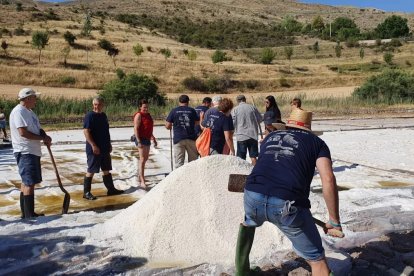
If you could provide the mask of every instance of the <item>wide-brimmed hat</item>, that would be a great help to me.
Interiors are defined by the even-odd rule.
[[[36,96],[40,95],[40,93],[38,93],[34,90],[31,88],[24,88],[20,90],[18,95],[18,99],[21,100],[25,98],[33,95]]]
[[[296,109],[293,109],[290,115],[286,125],[288,127],[297,128],[309,131],[311,131],[312,113],[304,110],[295,108]]]

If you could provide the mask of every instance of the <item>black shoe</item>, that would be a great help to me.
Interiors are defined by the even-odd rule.
[[[10,140],[8,139],[3,139],[3,142],[10,142]]]
[[[107,194],[108,196],[117,195],[124,193],[124,192],[123,190],[119,190],[115,188],[114,189],[108,190]]]
[[[98,198],[94,196],[89,192],[88,192],[84,194],[83,197],[84,198],[88,200],[95,200]]]

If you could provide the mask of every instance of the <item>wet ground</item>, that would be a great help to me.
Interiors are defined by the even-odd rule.
[[[138,188],[136,148],[127,140],[133,131],[129,129],[110,129],[113,142],[113,175],[115,186],[126,191],[123,195],[107,197],[100,173],[94,177],[92,192],[99,198],[93,202],[82,199],[83,188],[82,184],[86,161],[83,138],[81,130],[69,130],[50,133],[54,141],[52,149],[64,187],[68,190],[71,196],[69,215],[60,216],[64,195],[59,189],[50,159],[45,148],[42,160],[44,181],[36,191],[36,211],[48,215],[35,221],[20,221],[19,193],[20,180],[11,149],[6,147],[0,148],[0,218],[5,221],[0,221],[0,275],[18,275],[33,271],[32,275],[76,274],[97,275],[117,274],[164,275],[190,275],[194,274],[207,275],[234,274],[233,268],[214,264],[179,267],[175,264],[154,264],[143,258],[132,258],[109,248],[83,244],[87,229],[112,217],[122,210],[145,196],[146,191]],[[321,136],[331,148],[334,169],[340,191],[341,215],[348,239],[341,241],[324,239],[326,248],[338,249],[345,248],[352,257],[352,275],[391,275],[392,269],[400,273],[412,264],[413,249],[396,242],[404,240],[412,243],[412,232],[406,232],[414,228],[414,169],[412,165],[413,148],[409,142],[399,140],[393,141],[396,145],[407,143],[405,153],[375,141],[390,140],[387,130],[374,132],[376,136],[363,136],[371,130],[388,128],[389,131],[406,131],[414,128],[414,118],[395,118],[376,120],[359,120],[315,121],[312,129],[326,132]],[[157,149],[152,148],[146,171],[147,178],[151,187],[158,184],[171,170],[169,132],[162,127],[157,127],[155,133],[160,145]],[[268,275],[281,275],[304,266],[287,252],[280,252],[273,257],[281,262],[280,266],[267,267]],[[311,189],[313,205],[324,204],[321,198],[322,189],[319,177],[316,173]],[[365,143],[360,154],[354,152],[355,138],[360,143]],[[343,135],[343,142],[337,138],[339,132]],[[393,262],[386,263],[385,258],[390,258]],[[386,236],[390,232],[397,233],[393,236]],[[379,157],[365,153],[378,153]],[[314,214],[322,218],[326,214]],[[372,254],[376,250],[382,254]],[[289,269],[283,270],[283,265]]]

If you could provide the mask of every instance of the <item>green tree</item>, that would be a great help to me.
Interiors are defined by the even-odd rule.
[[[228,54],[225,52],[220,50],[216,50],[213,54],[211,58],[212,58],[212,62],[215,64],[217,64],[217,72],[219,72],[219,63],[220,63],[227,60],[226,54]]]
[[[388,69],[382,73],[371,77],[362,85],[359,88],[355,89],[353,95],[360,99],[373,101],[383,103],[388,103],[388,104],[405,102],[406,101],[411,103],[414,102],[414,76],[410,73],[398,70],[394,70]]]
[[[93,28],[92,20],[92,16],[90,11],[87,11],[84,22],[81,34],[87,37],[89,37],[91,36],[91,32]]]
[[[48,43],[49,39],[49,35],[47,32],[37,31],[32,34],[32,46],[37,49],[38,49],[39,53],[38,60],[40,64],[41,54],[42,51]]]
[[[352,19],[345,17],[338,17],[332,22],[331,27],[332,36],[337,37],[340,41],[344,41],[351,37],[356,37],[360,35],[360,30]],[[325,27],[328,28],[328,26]]]
[[[116,63],[115,58],[119,53],[120,52],[118,48],[117,48],[109,41],[105,39],[102,39],[98,42],[98,46],[104,50],[108,52],[107,53],[112,59],[114,65],[116,68]]]
[[[137,44],[133,46],[133,50],[134,54],[138,57],[144,52],[144,49],[140,43],[137,43]]]
[[[276,53],[270,48],[264,48],[261,53],[260,60],[261,63],[266,65],[267,72],[268,74],[268,65],[272,63],[272,62],[276,56]]]
[[[337,41],[337,43],[335,47],[335,54],[337,58],[340,58],[342,53],[342,47],[339,41]]]
[[[62,50],[61,52],[63,56],[64,60],[64,63],[63,61],[65,68],[67,65],[67,59],[69,55],[71,50],[70,46],[65,46]]]
[[[383,20],[385,21],[381,23],[377,26],[376,31],[380,37],[384,39],[391,38],[395,38],[407,36],[409,35],[410,31],[407,23],[408,21],[407,19],[397,15],[393,15]]]
[[[160,50],[160,53],[164,56],[165,60],[165,67],[163,68],[166,68],[167,62],[167,60],[170,56],[171,58],[172,53],[170,49],[166,48],[164,48]]]
[[[100,94],[106,101],[113,102],[119,102],[119,101],[132,103],[132,105],[136,105],[140,99],[147,99],[156,105],[165,105],[165,99],[163,95],[158,92],[158,87],[153,79],[145,75],[137,74],[130,74],[120,79],[113,80],[109,82],[104,85],[103,90]]]
[[[1,44],[1,48],[3,49],[4,53],[7,57],[7,54],[8,56],[7,49],[9,45],[4,39]]]
[[[391,65],[393,62],[393,57],[394,57],[392,53],[390,52],[386,52],[385,54],[384,52],[383,58],[385,62],[389,65]]]
[[[282,28],[289,34],[293,34],[301,32],[302,28],[303,28],[303,24],[296,20],[291,16],[288,16],[284,18],[281,24]]]
[[[75,44],[75,40],[77,39],[75,35],[69,31],[66,31],[63,35],[64,40],[71,46],[73,46]]]
[[[315,58],[317,58],[317,54],[319,51],[320,50],[318,41],[317,41],[313,44],[312,49],[312,50],[315,56]]]
[[[289,46],[285,46],[287,47],[284,47],[284,51],[286,58],[290,61],[294,51],[293,47]]]
[[[324,22],[321,16],[319,15],[313,19],[313,20],[311,24],[312,28],[312,30],[317,31],[315,32],[321,33],[325,26]]]

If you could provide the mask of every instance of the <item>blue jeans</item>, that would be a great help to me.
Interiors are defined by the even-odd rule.
[[[247,152],[248,150],[249,152],[249,157],[252,158],[257,158],[258,156],[258,141],[254,139],[247,139],[249,140],[241,141],[237,141],[237,157],[239,157],[245,160],[246,160]]]
[[[292,243],[294,249],[297,254],[306,260],[313,261],[318,261],[324,258],[324,251],[319,233],[316,227],[309,209],[300,207],[290,206],[291,202],[272,196],[270,196],[246,190],[244,192],[245,226],[260,227],[266,221],[275,225],[287,236]]]

